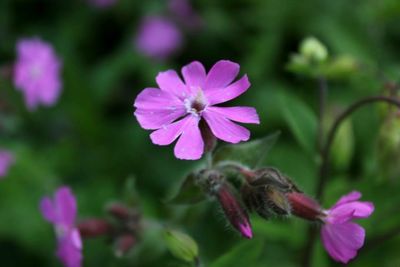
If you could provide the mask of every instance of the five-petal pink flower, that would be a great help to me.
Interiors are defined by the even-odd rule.
[[[357,255],[357,251],[363,246],[365,238],[365,229],[352,221],[353,219],[366,218],[372,214],[374,210],[374,205],[370,202],[364,202],[358,201],[361,197],[361,192],[354,191],[340,198],[338,202],[328,210],[325,211],[326,215],[324,219],[324,224],[321,230],[321,236],[323,245],[331,257],[335,260],[343,263],[347,263]]]
[[[29,110],[33,110],[40,104],[47,106],[54,105],[57,101],[61,92],[61,80],[60,78],[61,62],[57,56],[52,46],[38,38],[32,38],[19,40],[17,44],[17,59],[14,68],[14,83],[17,89],[23,92],[26,105]]]
[[[249,130],[233,122],[259,124],[259,118],[255,109],[251,107],[220,107],[214,106],[234,99],[249,89],[250,83],[246,75],[233,83],[240,70],[239,64],[226,60],[221,60],[216,63],[207,74],[201,62],[194,61],[182,68],[184,83],[174,70],[170,70],[157,74],[156,81],[160,88],[145,88],[137,97],[134,104],[136,108],[135,115],[143,129],[154,130],[150,136],[153,143],[159,145],[168,145],[178,139],[174,149],[175,156],[180,159],[195,160],[201,158],[204,151],[204,143],[199,125],[200,120],[204,119],[215,137],[227,142],[234,143],[248,140],[250,136]]]
[[[15,161],[14,155],[10,152],[5,150],[0,150],[0,178],[2,178],[6,176],[10,167]]]
[[[75,198],[70,189],[64,186],[59,188],[56,192],[53,201],[48,197],[43,198],[40,203],[40,210],[45,219],[54,225],[58,243],[57,253],[56,254],[63,263],[65,267],[80,267],[82,260],[82,243],[79,231],[75,225],[75,223],[77,212],[77,207]]]

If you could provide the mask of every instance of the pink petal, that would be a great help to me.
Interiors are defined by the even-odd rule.
[[[258,115],[255,108],[249,107],[209,107],[206,109],[217,113],[229,119],[237,122],[246,123],[253,123],[258,124],[260,123]]]
[[[357,255],[357,251],[363,246],[365,237],[365,231],[362,227],[357,224],[350,222],[342,224],[327,224],[322,227],[321,232],[321,236],[323,245],[330,256],[337,261],[341,262],[346,264]]]
[[[330,210],[329,214],[329,218],[330,217],[334,218],[339,217],[343,214],[351,213],[352,214],[350,219],[366,218],[370,216],[373,212],[374,211],[374,207],[373,203],[369,202],[365,202],[356,201],[348,203],[342,204]]]
[[[353,191],[341,197],[335,204],[331,209],[342,204],[350,202],[355,201],[361,198],[361,193],[357,191]]]
[[[182,68],[182,72],[186,85],[190,87],[196,87],[191,90],[192,91],[198,91],[197,87],[198,88],[203,88],[206,78],[206,72],[204,67],[200,62],[196,61],[193,62],[187,65]]]
[[[250,136],[250,131],[245,128],[232,122],[223,116],[216,112],[207,109],[203,113],[204,118],[208,124],[213,134],[218,138],[227,142],[233,143],[237,143],[241,141],[247,141]]]
[[[166,110],[151,110],[137,109],[134,113],[138,121],[142,128],[147,129],[158,129],[163,127],[169,124],[185,114],[186,111],[183,105],[174,109]]]
[[[55,223],[56,222],[56,218],[55,211],[53,204],[50,198],[48,197],[44,197],[40,202],[40,210],[43,216],[47,221],[51,223]]]
[[[232,62],[228,60],[220,60],[212,67],[207,76],[204,89],[219,88],[224,87],[231,83],[235,78],[239,72],[240,67],[239,64]]]
[[[82,258],[82,253],[81,249],[82,249],[80,238],[80,235],[79,238],[79,242],[77,239],[77,231],[74,230],[66,234],[66,235],[59,239],[58,247],[57,251],[57,255],[63,264],[67,267],[79,267],[81,266]]]
[[[177,139],[191,119],[191,116],[186,116],[186,117],[180,120],[169,125],[167,125],[155,131],[150,134],[150,137],[153,143],[159,145],[168,145],[170,144]]]
[[[58,222],[67,225],[71,226],[74,225],[76,217],[77,211],[77,207],[75,198],[71,191],[68,187],[61,187],[56,191],[55,198],[55,203],[57,211],[57,217]]]
[[[200,159],[203,153],[204,149],[204,144],[198,124],[199,124],[200,118],[195,116],[189,116],[189,118],[183,129],[182,133],[175,146],[174,151],[175,156],[179,159],[191,160],[195,160]]]
[[[134,107],[139,109],[150,110],[170,110],[182,106],[183,102],[171,93],[155,88],[146,88],[137,96],[135,100]]]
[[[250,83],[246,74],[241,79],[237,81],[226,87],[212,88],[205,90],[204,89],[204,94],[206,97],[210,105],[213,105],[226,102],[233,99],[237,97],[246,91],[250,87]]]
[[[160,89],[166,92],[168,92],[181,99],[185,98],[189,95],[189,91],[187,87],[182,81],[176,72],[177,71],[171,70],[166,70],[168,71],[161,72],[157,75],[156,80],[157,84],[159,85]]]

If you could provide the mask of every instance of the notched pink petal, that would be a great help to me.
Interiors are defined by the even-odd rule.
[[[157,75],[156,80],[156,81],[160,88],[162,90],[170,93],[181,99],[187,97],[189,93],[187,86],[183,83],[181,79],[176,72],[177,71],[171,70],[166,70],[168,71],[161,72]]]
[[[189,116],[188,120],[183,129],[182,133],[175,146],[174,151],[175,156],[179,159],[190,160],[195,160],[200,159],[203,153],[204,149],[204,144],[198,124],[199,124],[200,118],[195,116]]]
[[[217,88],[224,87],[228,85],[235,79],[239,72],[240,68],[239,64],[233,62],[228,60],[221,60],[214,64],[213,66],[207,75],[207,76],[205,84],[205,90],[212,88]]]
[[[203,89],[206,78],[206,72],[204,67],[201,63],[197,61],[194,61],[189,64],[185,66],[182,68],[182,72],[186,85],[190,87],[192,92],[193,91],[197,91],[199,87]],[[191,88],[194,87],[196,88]]]
[[[374,211],[374,207],[373,203],[369,202],[353,201],[355,202],[351,202],[339,205],[334,208],[330,210],[330,216],[335,217],[341,216],[341,214],[343,214],[351,212],[353,217],[349,219],[368,218],[373,212]]]
[[[331,257],[337,261],[344,263],[347,263],[357,255],[357,251],[363,246],[365,238],[365,231],[362,227],[357,224],[350,222],[346,223],[340,224],[327,224],[322,227],[321,232],[321,236],[323,245],[326,250]]]
[[[59,222],[68,225],[74,225],[76,217],[77,211],[77,207],[75,198],[71,191],[68,187],[63,186],[59,188],[56,192],[55,197],[55,203],[58,215],[59,219],[58,217]]]
[[[180,120],[169,125],[167,125],[155,131],[150,134],[150,137],[153,143],[159,145],[168,145],[175,141],[179,136],[182,132],[188,122],[190,118],[190,116],[186,116],[186,117]]]
[[[232,122],[224,117],[218,113],[209,110],[203,112],[203,116],[210,128],[213,134],[218,138],[224,141],[232,143],[237,143],[241,141],[247,141],[250,136],[250,131],[245,128]]]
[[[211,88],[204,90],[204,93],[210,105],[213,105],[226,102],[231,100],[237,97],[245,92],[250,87],[250,83],[246,74],[242,78],[228,86],[227,87]]]
[[[341,197],[334,205],[331,209],[332,209],[337,206],[342,204],[350,202],[355,201],[361,198],[362,194],[360,192],[356,191],[353,191]]]
[[[50,198],[48,197],[44,197],[40,202],[40,210],[43,216],[47,221],[51,223],[55,223],[56,221],[55,209],[53,204]]]
[[[208,110],[210,110],[219,114],[229,119],[237,122],[246,123],[250,123],[259,124],[260,122],[259,117],[257,113],[255,108],[249,107],[208,107]]]
[[[173,108],[177,106],[183,105],[183,102],[171,93],[155,88],[146,88],[137,96],[134,103],[134,107],[139,109],[150,110],[167,110]]]
[[[142,128],[150,130],[158,129],[170,124],[171,123],[185,114],[184,106],[179,106],[171,108],[170,110],[149,110],[137,109],[134,114]]]

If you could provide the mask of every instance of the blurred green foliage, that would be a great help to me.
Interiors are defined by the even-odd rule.
[[[96,9],[83,0],[65,1],[41,0],[0,0],[0,65],[5,66],[14,62],[16,41],[21,37],[38,36],[52,43],[63,61],[63,92],[58,105],[29,113],[25,108],[21,97],[7,77],[0,77],[1,127],[0,147],[11,149],[16,155],[17,162],[6,179],[0,182],[0,246],[1,266],[61,266],[54,257],[55,241],[51,226],[43,220],[38,210],[39,197],[51,193],[61,184],[70,185],[77,196],[80,217],[104,216],[103,208],[109,201],[124,199],[126,180],[134,174],[141,212],[150,220],[168,226],[178,226],[195,239],[199,246],[199,256],[204,266],[299,266],[307,225],[304,221],[294,219],[265,221],[254,216],[252,220],[256,238],[248,242],[226,227],[222,213],[213,202],[205,202],[192,206],[173,206],[164,202],[193,168],[197,168],[205,162],[180,161],[173,157],[172,148],[152,145],[147,131],[141,129],[133,116],[133,100],[142,88],[155,86],[155,76],[160,71],[172,68],[178,70],[185,64],[195,59],[204,63],[208,68],[219,59],[229,59],[241,63],[241,72],[249,75],[253,87],[234,103],[256,107],[261,119],[261,125],[249,126],[253,137],[261,137],[280,130],[281,136],[268,155],[266,164],[278,168],[296,181],[306,193],[314,194],[318,161],[316,154],[317,81],[288,72],[286,66],[291,55],[297,52],[301,39],[314,35],[326,46],[333,57],[348,56],[358,64],[352,75],[342,75],[329,82],[329,106],[345,106],[361,97],[380,94],[387,81],[399,82],[400,74],[400,2],[396,0],[333,1],[315,0],[291,1],[269,0],[193,0],[193,5],[205,22],[204,29],[194,32],[185,32],[185,45],[176,56],[165,62],[155,62],[135,52],[132,40],[141,18],[145,14],[165,13],[166,2],[162,0],[135,1],[121,0],[110,9]],[[400,266],[400,236],[394,235],[383,242],[376,238],[400,224],[399,203],[399,173],[392,179],[382,176],[382,166],[375,150],[383,121],[377,108],[367,106],[352,117],[352,156],[340,163],[340,168],[334,167],[328,184],[325,208],[333,204],[339,196],[354,189],[362,191],[365,199],[375,202],[376,210],[370,219],[361,221],[367,232],[366,247],[349,266]],[[143,234],[141,241],[127,257],[116,259],[109,245],[103,239],[84,241],[84,266],[185,266],[168,252],[162,242],[162,230],[157,228]],[[335,266],[319,243],[315,249],[314,267]],[[349,66],[349,61],[340,63]]]

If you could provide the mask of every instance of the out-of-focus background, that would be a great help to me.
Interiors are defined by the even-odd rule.
[[[299,266],[308,224],[298,219],[279,219],[266,221],[254,216],[252,220],[255,238],[251,241],[243,240],[227,226],[215,202],[209,202],[187,207],[167,205],[165,201],[188,172],[204,163],[178,160],[173,156],[173,146],[161,147],[151,144],[148,132],[140,127],[133,115],[133,100],[144,87],[156,87],[155,77],[160,70],[179,69],[193,60],[200,60],[208,69],[219,59],[228,59],[241,64],[241,74],[248,74],[252,87],[233,103],[257,108],[262,125],[249,126],[253,137],[260,137],[281,129],[281,136],[267,157],[266,165],[276,167],[294,179],[306,193],[314,196],[318,161],[312,143],[317,115],[317,82],[311,78],[290,72],[286,67],[291,55],[297,52],[300,43],[306,36],[314,36],[327,46],[330,57],[345,56],[356,62],[357,68],[329,80],[329,109],[332,115],[326,121],[330,123],[336,113],[360,97],[380,94],[400,78],[400,2],[396,0],[333,1],[225,0],[206,0],[189,2],[199,19],[195,27],[185,18],[179,18],[168,6],[168,1],[147,0],[143,1],[119,0],[108,7],[99,7],[88,1],[18,0],[0,0],[0,64],[2,71],[0,82],[0,146],[14,152],[16,160],[9,173],[0,183],[0,266],[61,266],[54,255],[56,245],[52,228],[42,217],[38,208],[40,197],[51,194],[61,184],[69,185],[77,196],[79,218],[105,216],[104,207],[108,202],[126,199],[127,181],[134,178],[141,208],[146,219],[187,232],[199,243],[201,261],[208,266],[223,255],[231,266]],[[400,190],[400,126],[385,127],[389,111],[383,106],[366,107],[354,115],[334,147],[331,179],[328,183],[324,206],[329,207],[342,195],[354,189],[361,191],[364,199],[375,202],[376,210],[372,217],[359,222],[367,229],[367,240],[357,259],[348,266],[400,266],[400,239],[398,235]],[[63,63],[62,74],[63,91],[57,104],[52,107],[41,107],[30,113],[24,105],[22,94],[15,89],[8,72],[16,57],[16,44],[19,38],[36,36],[51,43]],[[116,258],[110,244],[104,238],[84,241],[84,266],[184,266],[164,248],[155,229],[127,257]],[[138,50],[135,41],[141,22],[148,15],[161,15],[173,21],[183,35],[183,43],[175,53],[161,60],[147,56]],[[339,266],[331,261],[319,242],[316,247],[313,266]]]

